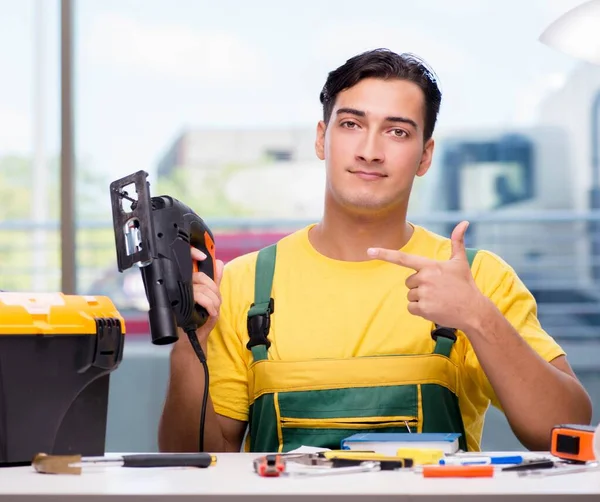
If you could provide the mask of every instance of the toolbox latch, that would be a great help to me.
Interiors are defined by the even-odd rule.
[[[120,320],[113,318],[97,318],[96,321],[97,334],[95,351],[92,365],[97,368],[109,370],[116,368],[122,359],[123,347],[123,338]]]

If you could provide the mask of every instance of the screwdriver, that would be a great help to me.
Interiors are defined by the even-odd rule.
[[[79,455],[48,455],[44,453],[37,454],[32,461],[32,465],[37,472],[55,474],[80,474],[82,466],[88,464],[119,464],[123,467],[136,467],[140,468],[157,467],[192,467],[205,468],[216,464],[216,457],[210,454],[201,452],[202,453],[169,453],[147,454],[134,454],[111,457],[83,457]]]

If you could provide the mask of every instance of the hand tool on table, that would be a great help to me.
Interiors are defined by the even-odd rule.
[[[415,469],[415,472],[422,473],[424,477],[494,477],[496,470],[509,471],[513,470],[520,471],[537,469],[550,467],[554,466],[554,462],[543,457],[524,458],[518,455],[512,456],[492,456],[488,455],[476,456],[469,454],[457,454],[447,456],[439,461],[439,465],[424,465],[420,468]],[[508,467],[502,468],[499,466],[506,463],[513,464]]]
[[[470,478],[477,477],[494,477],[495,467],[489,464],[487,465],[425,465],[414,472],[421,472],[423,476],[429,478],[466,477]]]
[[[357,465],[363,462],[376,462],[380,464],[381,470],[391,470],[399,468],[408,468],[413,466],[414,462],[412,458],[401,456],[393,456],[385,455],[374,452],[365,451],[332,450],[315,454],[330,462],[333,467]],[[299,459],[300,462],[307,460],[305,459]]]
[[[421,465],[438,464],[446,456],[442,450],[430,448],[400,448],[396,451],[396,455],[403,458],[409,458],[413,460],[414,465]]]
[[[552,432],[550,453],[559,458],[577,463],[583,463],[596,460],[593,444],[595,431],[595,427],[587,425],[569,424],[563,424],[553,427]]]
[[[79,455],[48,455],[44,453],[39,453],[33,458],[32,465],[37,472],[45,474],[81,474],[83,465],[115,464],[127,467],[147,468],[154,467],[191,467],[206,468],[216,463],[216,456],[206,453],[169,453],[147,454],[135,454],[118,456],[92,457],[83,457]]]
[[[359,464],[339,467],[334,469],[325,469],[298,471],[290,472],[288,475],[302,477],[312,477],[334,475],[354,474],[364,472],[372,472],[381,470],[380,466],[378,462],[363,462]]]
[[[580,465],[567,464],[569,463],[559,464],[553,469],[549,469],[529,471],[523,471],[518,473],[519,476],[529,476],[540,477],[564,475],[571,474],[588,472],[589,471],[600,471],[600,465],[596,462]]]
[[[447,456],[439,460],[439,465],[513,465],[517,465],[529,462],[529,460],[520,455],[473,455],[465,456],[453,455],[451,456]]]
[[[455,464],[425,465],[415,470],[417,473],[422,472],[424,477],[493,477],[496,471],[509,472],[515,472],[520,476],[552,471],[557,467],[561,465],[567,465],[550,459],[542,458],[532,458],[530,459],[523,459],[523,463],[506,467],[501,467],[498,465],[490,463],[484,464]]]
[[[307,476],[342,474],[380,470],[392,470],[412,467],[412,460],[380,455],[369,452],[360,454],[353,452],[346,456],[343,452],[321,452],[317,453],[272,454],[255,458],[253,462],[254,470],[260,477],[278,477],[282,475]],[[290,464],[295,464],[301,469],[289,469]]]
[[[282,455],[275,454],[258,457],[253,460],[253,467],[255,472],[262,477],[277,477],[284,473],[286,468],[286,463]]]
[[[512,472],[515,471],[519,472],[528,471],[535,471],[541,469],[550,469],[554,468],[557,464],[554,460],[546,459],[541,459],[541,460],[525,462],[521,464],[502,468],[502,471],[508,471]]]

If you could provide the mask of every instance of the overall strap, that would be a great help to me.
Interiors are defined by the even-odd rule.
[[[455,328],[444,327],[437,324],[431,334],[432,338],[436,341],[434,353],[449,357],[454,343],[457,337]],[[474,259],[478,251],[477,249],[471,248],[467,248],[466,253],[470,268],[472,267]]]
[[[247,348],[252,351],[254,361],[267,359],[267,351],[271,342],[267,339],[270,328],[270,316],[274,311],[274,301],[271,294],[276,258],[276,243],[260,250],[257,255],[255,275],[255,285],[254,302],[249,310],[248,315],[247,325],[249,336],[249,340],[247,344]]]
[[[470,268],[471,266],[472,268],[473,262],[478,251],[478,249],[472,248],[466,248],[466,254]]]

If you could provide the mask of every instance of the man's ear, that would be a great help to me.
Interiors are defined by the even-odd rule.
[[[421,160],[418,168],[416,174],[417,176],[421,176],[425,175],[431,165],[433,155],[434,147],[434,141],[431,137],[425,144]]]
[[[315,145],[315,150],[317,157],[321,160],[325,160],[325,153],[324,155],[325,147],[325,141],[326,125],[324,121],[320,121],[317,125]]]

